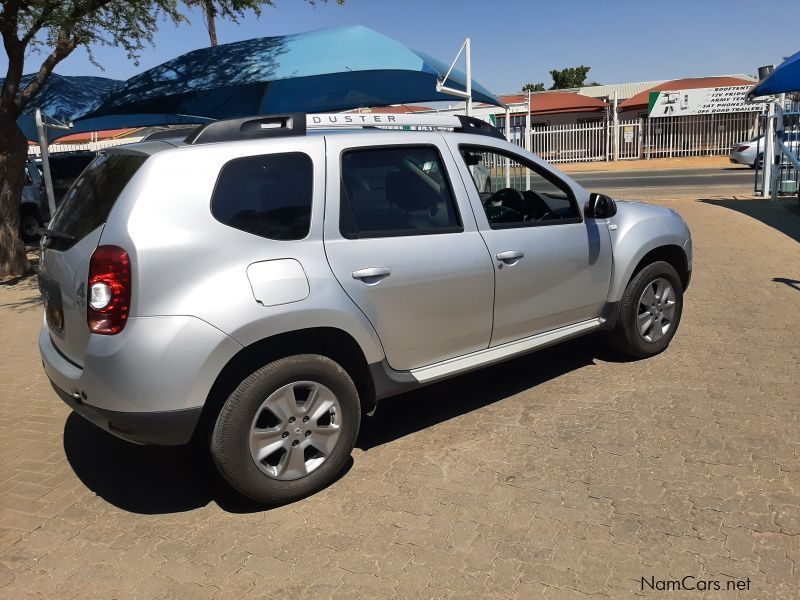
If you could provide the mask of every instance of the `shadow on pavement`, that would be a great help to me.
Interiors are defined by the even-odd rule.
[[[773,282],[782,283],[800,292],[800,280],[796,280],[785,278],[777,277],[772,279]]]
[[[116,507],[139,514],[162,514],[189,511],[214,502],[227,512],[244,513],[263,511],[269,508],[244,498],[228,487],[216,470],[207,449],[197,444],[179,447],[140,446],[123,441],[89,423],[73,412],[65,423],[63,442],[67,459],[78,478],[93,492]],[[374,417],[364,419],[356,446],[364,450],[388,443],[407,435],[499,401],[571,371],[594,363],[595,358],[615,362],[623,359],[607,347],[600,335],[590,335],[501,364],[426,387],[382,402]],[[352,466],[351,459],[339,477],[344,477]]]
[[[760,221],[797,241],[800,241],[800,205],[796,199],[775,201],[765,200],[739,199],[699,199],[704,203],[722,207],[739,212],[752,218]]]
[[[63,439],[66,456],[73,470],[84,485],[109,503],[124,510],[141,514],[162,514],[182,512],[200,508],[213,501],[228,513],[249,513],[267,510],[271,508],[249,500],[230,488],[218,473],[207,450],[196,444],[174,447],[140,446],[119,439],[91,424],[73,412],[66,421]],[[339,476],[343,477],[352,466],[352,458]]]
[[[391,442],[406,435],[419,431],[497,402],[577,369],[594,364],[595,357],[610,362],[618,362],[624,359],[609,348],[601,336],[597,334],[583,337],[503,363],[438,383],[382,401],[374,416],[363,421],[356,447],[366,450]]]

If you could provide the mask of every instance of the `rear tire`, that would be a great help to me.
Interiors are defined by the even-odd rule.
[[[675,269],[667,262],[659,261],[650,264],[634,275],[628,284],[621,300],[618,318],[615,328],[609,334],[610,341],[617,350],[635,358],[646,358],[662,352],[669,345],[679,325],[682,314],[683,300],[683,288],[682,283]]]
[[[275,505],[295,501],[322,489],[336,479],[346,463],[354,446],[360,425],[361,409],[357,389],[347,372],[338,364],[325,356],[308,354],[279,359],[260,368],[245,379],[227,399],[216,421],[210,443],[212,457],[220,473],[231,486],[244,495],[258,502]]]

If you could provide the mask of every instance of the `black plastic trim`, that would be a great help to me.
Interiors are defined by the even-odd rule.
[[[421,387],[421,383],[408,373],[395,371],[383,360],[379,362],[368,365],[375,392],[375,402],[393,396]]]
[[[185,143],[191,145],[232,141],[240,141],[273,137],[304,136],[306,132],[306,115],[302,113],[287,113],[281,114],[249,117],[217,121],[204,125],[196,129],[185,139]]]
[[[172,446],[183,445],[190,442],[201,415],[202,407],[192,408],[170,411],[148,412],[121,412],[105,410],[86,404],[77,397],[66,392],[51,382],[53,388],[62,400],[74,411],[98,427],[118,437],[138,444]]]
[[[485,135],[506,141],[506,138],[500,130],[494,126],[486,122],[476,118],[463,115],[456,115],[461,124],[461,128],[457,131],[461,133],[466,133],[480,135]]]
[[[603,322],[600,328],[602,330],[611,330],[615,328],[618,320],[620,308],[620,301],[610,302],[606,303],[601,312],[600,317]]]

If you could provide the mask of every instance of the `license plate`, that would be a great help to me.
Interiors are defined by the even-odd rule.
[[[40,273],[38,277],[39,288],[44,302],[45,308],[46,319],[49,325],[58,331],[63,331],[64,325],[64,319],[62,297],[59,284],[56,281],[45,275]]]

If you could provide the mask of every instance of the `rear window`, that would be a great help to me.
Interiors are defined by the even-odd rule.
[[[221,171],[212,197],[211,208],[214,217],[226,225],[258,236],[281,241],[302,239],[308,235],[310,228],[313,185],[313,165],[310,157],[302,153],[285,153],[245,157],[232,160],[224,165]]]
[[[61,238],[49,237],[47,245],[55,249],[65,249],[84,237],[101,225],[105,223],[111,210],[119,195],[133,176],[147,159],[147,154],[100,154],[87,168],[68,191],[49,226],[51,230],[74,237],[75,241],[67,241]]]

